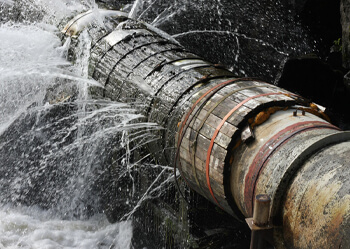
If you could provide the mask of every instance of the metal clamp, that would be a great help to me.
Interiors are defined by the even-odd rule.
[[[96,16],[96,11],[94,10],[90,10],[86,12],[80,14],[75,17],[70,21],[67,24],[61,32],[72,37],[77,37],[79,33],[83,30],[94,21],[98,17],[103,19],[107,17],[117,17],[121,18],[126,19],[128,18],[128,14],[120,11],[98,9],[97,12],[99,16]]]

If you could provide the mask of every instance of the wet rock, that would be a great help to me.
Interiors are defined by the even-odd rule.
[[[344,84],[348,91],[350,91],[350,70],[344,77]]]
[[[134,1],[135,0],[121,0],[117,1],[111,0],[96,0],[96,2],[100,8],[110,9],[126,11],[129,10],[130,6]]]
[[[350,69],[350,0],[341,0],[340,12],[341,14],[342,34],[342,43],[343,63],[344,67]]]
[[[331,120],[341,127],[344,119],[349,120],[346,109],[350,102],[348,101],[350,93],[347,86],[343,80],[344,74],[343,68],[336,67],[322,60],[314,54],[304,56],[291,58],[286,61],[277,84],[281,87],[293,92],[295,92],[313,101],[326,107],[327,114],[331,116]]]
[[[311,54],[305,56],[290,58],[287,60],[284,66],[281,78],[279,80],[278,85],[291,91],[296,92],[323,105],[329,105],[333,97],[329,95],[341,80],[341,75],[338,75],[331,67],[316,56],[316,55]]]
[[[324,58],[328,55],[330,47],[333,45],[333,42],[341,37],[341,26],[339,21],[340,19],[340,0],[308,0],[306,1],[299,1],[304,3],[299,13],[297,13],[300,17],[302,25],[306,28],[311,36],[317,43],[316,47],[318,51],[318,55]]]
[[[35,111],[36,106],[32,106],[31,110],[19,116],[5,132],[1,134],[0,155],[1,160],[0,165],[0,189],[3,194],[1,202],[8,203],[31,205],[36,205],[47,208],[57,201],[60,194],[57,190],[58,185],[63,188],[65,182],[70,176],[71,172],[65,169],[68,162],[64,160],[59,160],[53,153],[59,154],[63,147],[73,141],[76,131],[64,128],[75,122],[76,117],[72,116],[62,119],[66,114],[71,114],[75,107],[72,105],[56,105],[46,109]],[[56,145],[50,144],[56,143]]]

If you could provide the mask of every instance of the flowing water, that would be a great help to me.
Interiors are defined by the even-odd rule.
[[[149,130],[162,129],[155,124],[142,122],[142,117],[136,111],[143,103],[136,103],[132,106],[126,104],[91,98],[88,93],[89,86],[102,87],[96,82],[88,79],[87,72],[90,45],[87,33],[81,34],[77,60],[74,66],[66,60],[69,38],[63,45],[59,37],[58,26],[73,16],[89,9],[96,10],[97,6],[93,0],[34,0],[28,1],[0,0],[0,211],[0,248],[132,248],[133,226],[131,217],[144,201],[160,196],[173,183],[172,169],[166,166],[157,165],[147,159],[149,155],[140,155],[138,161],[131,160],[131,156],[141,147],[154,139]],[[240,12],[255,10],[250,4],[239,6],[218,0],[211,4],[203,0],[195,2],[189,1],[136,0],[117,4],[117,8],[129,12],[129,17],[147,21],[171,34],[175,38],[193,48],[200,47],[195,43],[206,37],[209,44],[219,44],[212,52],[238,74],[249,74],[253,65],[247,66],[251,61],[244,61],[246,47],[256,48],[257,43],[278,59],[270,63],[276,68],[286,57],[297,50],[309,50],[310,46],[304,41],[297,46],[282,46],[284,41],[263,38],[237,24],[232,12],[234,8]],[[271,64],[255,66],[262,75],[270,79],[276,76],[276,71],[266,71]],[[119,206],[112,225],[107,219],[105,213],[109,212],[109,205]],[[135,174],[136,171],[143,171],[151,176],[146,184],[141,185]],[[205,19],[198,19],[198,14],[209,16]],[[272,5],[267,11],[273,11],[276,6]],[[210,59],[214,54],[203,54]],[[295,40],[296,36],[291,38],[289,45]],[[273,29],[268,37],[275,34]],[[249,18],[249,22],[259,22]],[[218,50],[224,51],[218,56]]]
[[[279,0],[275,1],[267,0],[258,1],[254,0],[217,0],[213,1],[203,0],[190,1],[186,0],[146,0],[138,2],[138,7],[134,7],[134,15],[146,21],[170,34],[190,50],[199,54],[207,60],[225,65],[232,71],[240,76],[257,77],[273,83],[276,79],[284,62],[288,57],[313,52],[317,53],[317,46],[318,42],[310,38],[307,31],[293,13],[292,8],[286,4],[293,1]]]
[[[0,25],[0,101],[1,105],[0,120],[0,248],[130,248],[133,234],[133,228],[130,217],[143,200],[157,195],[163,185],[171,180],[171,176],[167,177],[171,169],[159,166],[161,172],[152,184],[145,186],[146,190],[136,189],[133,173],[136,168],[147,167],[141,162],[130,162],[130,155],[144,142],[153,140],[148,131],[159,128],[154,124],[144,123],[134,107],[122,103],[91,99],[88,94],[88,86],[102,87],[97,83],[87,78],[88,53],[90,44],[87,34],[82,34],[76,63],[73,67],[65,58],[69,44],[69,38],[63,46],[58,36],[57,22],[64,17],[91,7],[95,7],[94,3],[85,3],[66,1],[35,1],[28,13],[30,18],[15,22],[10,19]],[[119,222],[109,223],[104,213],[108,198],[112,198],[120,205]],[[3,9],[2,16],[14,5],[14,1],[2,0],[0,4]],[[33,13],[37,11],[47,13],[35,22],[31,20]],[[112,177],[119,176],[119,185],[113,184]],[[120,188],[126,189],[119,192],[115,190]]]

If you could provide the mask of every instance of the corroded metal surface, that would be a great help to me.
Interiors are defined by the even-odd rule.
[[[326,230],[324,221],[319,225],[315,226],[316,220],[331,220],[331,217],[348,217],[349,211],[343,206],[349,206],[347,172],[342,177],[340,168],[345,169],[349,163],[348,143],[341,143],[350,140],[350,133],[341,131],[327,122],[309,113],[300,112],[295,115],[295,110],[291,109],[274,113],[267,121],[254,129],[255,141],[249,144],[244,144],[235,152],[235,159],[232,164],[231,179],[231,189],[239,209],[248,217],[252,217],[253,197],[257,194],[267,194],[272,198],[271,217],[276,226],[275,233],[275,242],[278,248],[334,248],[334,241],[342,241],[343,248],[347,248],[349,244],[341,235],[349,231],[348,225],[338,223],[334,231]],[[322,186],[327,185],[324,189],[319,187],[323,196],[320,200],[311,194],[305,199],[306,188],[317,185],[318,180]],[[323,179],[319,178],[315,169],[321,168],[330,175],[337,172],[339,179],[334,182],[328,179],[326,183],[322,183]],[[311,167],[309,173],[314,174],[314,183],[304,177],[294,181],[295,174],[305,171],[307,167]],[[332,190],[334,185],[343,187],[345,195],[338,198]],[[314,153],[323,158],[323,162],[308,160]],[[340,144],[333,148],[338,153],[331,153],[331,146],[336,143]],[[323,236],[323,244],[314,242]],[[299,210],[304,205],[309,211]],[[286,202],[283,201],[288,193]],[[309,161],[305,166],[305,160]],[[339,205],[343,208],[335,207]],[[289,190],[290,183],[292,186]]]
[[[350,159],[350,142],[344,142],[325,148],[308,159],[300,170],[296,175],[295,179],[286,193],[285,202],[283,209],[283,234],[285,242],[286,248],[349,248],[350,244],[350,239],[349,235],[350,231],[350,183],[349,185],[350,171],[349,167]]]
[[[254,210],[253,215],[253,221],[256,226],[263,227],[268,225],[270,216],[270,204],[271,200],[269,196],[265,194],[259,194],[261,195],[256,195],[255,200]]]
[[[251,214],[252,213],[254,196],[256,196],[256,192],[255,187],[257,180],[260,176],[261,171],[263,171],[266,163],[272,156],[272,154],[276,151],[284,144],[285,144],[293,137],[309,130],[320,129],[337,129],[328,123],[320,121],[307,121],[295,123],[291,125],[280,131],[272,137],[260,148],[258,152],[254,158],[252,163],[249,167],[248,173],[245,178],[245,186],[246,184],[244,195],[245,193],[245,207],[247,211]],[[293,114],[294,117],[294,111]]]
[[[180,161],[179,168],[182,169],[184,177],[194,184],[192,187],[205,195],[210,200],[229,213],[233,214],[231,207],[232,203],[228,203],[224,185],[224,179],[227,165],[226,161],[230,156],[232,143],[239,137],[240,131],[240,125],[262,105],[288,105],[289,101],[293,101],[284,92],[265,83],[247,79],[236,79],[238,80],[222,82],[223,88],[218,88],[220,84],[208,89],[203,90],[202,95],[195,98],[196,101],[192,109],[182,121],[182,124],[179,129],[179,135],[181,142],[179,145]],[[279,97],[279,102],[274,99],[275,95]],[[231,84],[224,85],[226,82]]]
[[[252,217],[252,207],[253,197],[257,194],[267,194],[273,199],[281,178],[289,168],[290,162],[310,144],[328,134],[336,132],[332,127],[323,120],[311,114],[301,115],[297,117],[293,116],[294,109],[289,109],[284,111],[280,111],[274,114],[263,124],[255,128],[254,132],[256,139],[251,144],[244,144],[237,149],[234,154],[234,159],[232,164],[230,184],[231,182],[231,191],[238,206],[242,213],[247,217]],[[315,123],[325,125],[324,129],[317,128],[312,130]],[[288,137],[288,130],[295,136]],[[304,130],[307,126],[304,125],[309,125],[309,129]],[[279,136],[282,140],[276,140]]]

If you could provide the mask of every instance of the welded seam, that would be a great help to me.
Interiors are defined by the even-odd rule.
[[[331,134],[324,137],[305,148],[290,164],[287,170],[282,177],[276,189],[276,192],[273,198],[273,205],[271,210],[271,214],[275,215],[277,218],[282,216],[281,211],[282,213],[281,207],[285,201],[285,199],[277,201],[277,197],[278,198],[285,193],[284,192],[290,185],[290,175],[297,171],[310,156],[316,153],[321,149],[331,145],[332,144],[336,144],[344,142],[350,140],[350,131],[341,131],[343,132],[335,133]],[[286,182],[286,185],[281,187],[281,183]],[[304,195],[305,191],[303,194]]]

